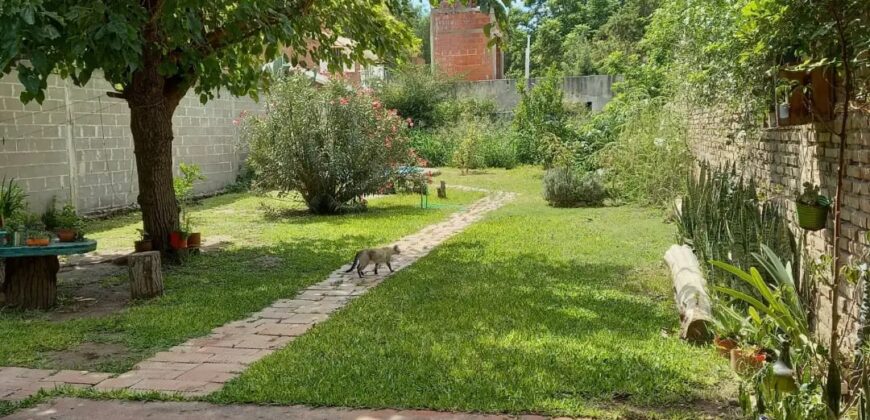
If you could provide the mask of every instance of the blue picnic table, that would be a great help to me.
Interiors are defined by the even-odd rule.
[[[5,262],[5,277],[3,285],[6,306],[24,309],[46,309],[56,305],[57,279],[57,273],[59,269],[59,263],[58,256],[87,253],[96,250],[97,242],[93,240],[84,240],[75,242],[62,242],[52,243],[47,246],[0,246],[0,256]]]

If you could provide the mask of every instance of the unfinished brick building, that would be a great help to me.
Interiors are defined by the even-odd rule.
[[[480,11],[479,7],[466,7],[458,3],[452,6],[446,3],[432,10],[430,23],[431,59],[433,69],[447,75],[460,77],[469,81],[503,79],[503,53],[498,47],[487,47],[488,39],[484,33],[484,26],[494,21],[494,17]]]

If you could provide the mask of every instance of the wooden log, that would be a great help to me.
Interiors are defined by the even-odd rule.
[[[691,248],[685,245],[673,245],[665,254],[664,258],[670,269],[674,285],[675,298],[681,321],[680,337],[690,342],[699,343],[709,342],[712,337],[711,330],[713,320],[711,302],[707,290],[707,284],[702,274],[700,265]]]
[[[59,269],[59,262],[57,256],[34,256],[30,257],[19,257],[5,259],[5,277],[3,285],[6,306],[21,309],[47,309],[52,307],[56,304],[57,286],[57,273]]]
[[[150,252],[135,253],[128,256],[128,268],[130,279],[131,299],[147,299],[162,295],[164,290],[161,266],[161,256],[159,251],[148,251]]]
[[[440,186],[437,190],[437,196],[440,198],[445,199],[447,198],[446,187],[446,182],[442,180],[441,182],[440,180]]]

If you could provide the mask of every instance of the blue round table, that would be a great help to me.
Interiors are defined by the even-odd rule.
[[[59,243],[52,243],[47,246],[24,246],[20,247],[0,246],[0,258],[5,259],[5,279],[3,285],[6,306],[24,309],[46,309],[52,307],[56,304],[57,281],[57,273],[59,269],[58,255],[65,255],[80,254],[96,250],[98,242],[91,240],[84,240],[75,242]]]

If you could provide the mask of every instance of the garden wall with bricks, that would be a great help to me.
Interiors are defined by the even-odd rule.
[[[767,197],[783,203],[785,213],[798,239],[814,259],[823,254],[831,255],[833,248],[833,211],[830,212],[827,228],[816,232],[808,232],[797,228],[795,198],[804,181],[820,185],[823,194],[833,198],[836,192],[839,138],[827,129],[832,123],[816,123],[785,127],[762,129],[756,132],[742,131],[739,122],[725,113],[713,111],[698,111],[689,117],[688,142],[695,157],[714,166],[735,163],[739,172],[756,180],[760,189]],[[854,115],[848,122],[849,137],[845,153],[848,169],[844,180],[843,234],[839,245],[846,258],[858,254],[869,245],[865,239],[865,233],[870,227],[870,115]],[[860,287],[844,285],[839,306],[848,319],[843,323],[847,338],[846,346],[855,338],[857,313],[860,302]],[[832,298],[831,289],[820,285],[817,322],[817,332],[828,337]]]
[[[49,79],[46,97],[41,105],[34,102],[24,105],[18,99],[22,88],[15,73],[0,78],[0,177],[14,177],[28,192],[31,211],[42,212],[53,196],[59,203],[74,202],[80,213],[93,213],[135,205],[138,193],[135,159],[130,128],[130,112],[125,100],[107,97],[106,92],[113,90],[108,82],[96,76],[86,87],[75,87],[71,81],[53,77]],[[236,98],[227,94],[201,105],[197,96],[191,93],[180,103],[173,120],[175,137],[173,150],[176,168],[179,162],[198,164],[208,179],[196,186],[196,193],[207,193],[217,191],[234,182],[245,154],[239,147],[240,129],[233,123],[242,111],[257,111],[261,106],[247,98]]]

